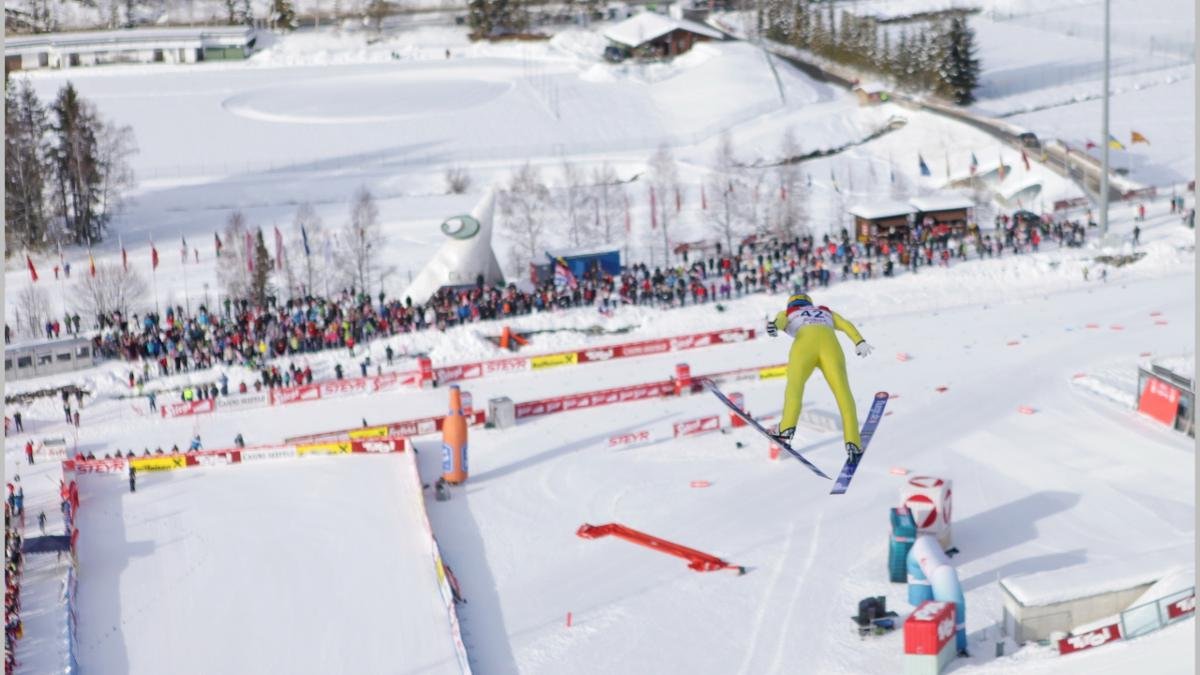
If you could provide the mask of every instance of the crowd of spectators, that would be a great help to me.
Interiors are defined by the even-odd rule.
[[[16,511],[14,496],[15,492],[10,482],[9,487],[10,497],[5,504],[4,517],[6,581],[5,608],[5,675],[12,675],[18,664],[16,658],[16,643],[22,636],[23,628],[20,616],[20,589],[23,567],[22,536],[17,527],[17,519],[23,519],[23,503],[20,512]]]
[[[922,266],[950,265],[952,260],[998,257],[1037,250],[1047,238],[1063,246],[1082,245],[1087,228],[1078,222],[1036,222],[1036,218],[999,216],[988,232],[972,223],[963,228],[918,226],[868,242],[853,240],[845,229],[835,234],[763,241],[748,238],[731,251],[717,244],[703,251],[680,250],[680,263],[673,267],[657,267],[635,262],[614,276],[594,268],[567,283],[548,279],[529,290],[510,284],[483,283],[443,288],[424,304],[348,289],[330,297],[271,298],[260,308],[245,300],[224,299],[219,307],[201,306],[190,316],[180,307],[168,307],[164,313],[97,315],[94,345],[99,355],[141,363],[140,374],[131,370],[128,384],[141,395],[144,383],[156,376],[208,369],[217,364],[243,366],[258,371],[256,380],[230,388],[227,376],[182,390],[183,400],[213,397],[313,381],[312,369],[271,364],[271,359],[344,349],[352,360],[358,347],[374,338],[518,316],[559,308],[594,306],[605,312],[621,304],[669,307],[716,302],[759,292],[805,291],[841,280],[894,276],[901,267],[915,274]],[[67,330],[77,329],[78,317],[66,317]],[[370,364],[369,356],[358,364],[365,375]],[[389,345],[386,358],[390,364],[394,354]],[[341,363],[334,370],[342,377]]]

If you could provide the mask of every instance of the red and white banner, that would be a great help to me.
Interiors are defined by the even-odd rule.
[[[316,385],[320,391],[319,398],[326,398],[353,395],[358,395],[365,394],[372,390],[367,378],[353,378],[355,379],[337,380],[323,382]]]
[[[77,460],[67,460],[63,462],[64,471],[73,471],[79,474],[96,473],[123,473],[126,469],[126,462],[124,458],[108,458],[104,459],[85,460],[83,461]]]
[[[312,384],[286,388],[275,388],[271,390],[271,405],[282,405],[301,402],[317,400],[321,398],[322,390],[321,385]]]
[[[160,405],[159,408],[161,416],[165,418],[194,415],[208,413],[212,412],[214,408],[214,399],[198,400]]]
[[[241,449],[240,454],[240,462],[250,462],[281,459],[294,458],[298,456],[295,446],[290,445],[288,446],[260,446]]]
[[[1069,636],[1058,641],[1059,654],[1063,655],[1096,647],[1122,639],[1119,623],[1106,626],[1078,635]]]
[[[404,452],[407,446],[407,439],[403,438],[380,438],[378,439],[371,439],[355,440],[351,441],[351,452],[356,453],[381,453]]]
[[[1138,410],[1143,413],[1165,424],[1173,426],[1177,415],[1180,398],[1180,390],[1174,386],[1154,376],[1148,376],[1138,404]]]
[[[1192,595],[1170,603],[1166,605],[1166,611],[1168,620],[1172,620],[1180,618],[1187,615],[1194,614],[1196,607],[1196,597],[1194,593]]]
[[[674,392],[672,381],[666,381],[576,394],[516,404],[515,415],[517,419],[623,402],[662,397]]]
[[[721,417],[718,415],[709,416],[675,423],[673,429],[675,438],[683,436],[690,436],[719,430],[721,426]]]

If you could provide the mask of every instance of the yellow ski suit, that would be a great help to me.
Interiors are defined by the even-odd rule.
[[[853,324],[826,307],[789,302],[789,310],[778,313],[773,322],[775,327],[793,337],[786,372],[785,398],[779,429],[786,430],[795,427],[801,411],[804,386],[815,368],[820,368],[835,397],[841,415],[845,442],[862,447],[855,404],[848,382],[844,355],[834,330],[840,330],[857,344],[862,343],[863,338]]]

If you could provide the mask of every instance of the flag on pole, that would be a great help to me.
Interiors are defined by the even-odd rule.
[[[681,192],[678,187],[675,190],[675,198],[677,213],[681,212],[682,203],[681,196]]]
[[[1085,145],[1085,151],[1093,149],[1098,147],[1098,145],[1090,140],[1086,140]]]
[[[626,234],[631,233],[631,219],[628,196],[626,194],[623,199],[624,211],[624,225]]]
[[[304,252],[306,257],[311,257],[311,252],[307,233],[302,223],[301,227],[302,239]]]
[[[185,237],[181,233],[181,263],[186,264],[187,255],[188,249]]]
[[[276,270],[283,270],[284,250],[283,236],[277,226],[274,226],[274,233],[276,253]]]
[[[562,289],[564,286],[573,289],[577,288],[578,282],[563,258],[561,257],[553,258],[548,252],[546,257],[550,258],[554,266],[554,281],[556,289]]]
[[[920,175],[927,177],[931,176],[931,172],[922,155],[918,152],[919,169]]]
[[[1149,145],[1150,143],[1146,137],[1142,134],[1136,131],[1131,131],[1131,144],[1142,143]]]
[[[36,283],[38,280],[38,275],[35,267],[30,257],[27,253],[27,266],[30,273],[32,282]]]
[[[999,177],[1002,182],[1005,178],[1006,174],[1006,168],[1003,162],[1002,156],[998,155],[999,164],[998,171]]]
[[[247,268],[248,272],[253,273],[254,271],[254,258],[255,250],[252,235],[247,231],[244,236],[245,241]]]
[[[701,206],[702,210],[707,210],[707,202],[705,189],[702,183],[700,194],[701,202]]]
[[[840,188],[838,185],[835,173],[832,166],[830,168],[830,179],[831,185],[835,192],[840,193]]]
[[[123,267],[124,271],[128,272],[128,266],[127,253],[126,249],[123,244],[121,237],[119,235],[119,245],[121,250],[122,262]]]
[[[1111,149],[1124,150],[1127,148],[1121,143],[1114,137],[1110,133],[1108,144]]]
[[[323,248],[323,258],[324,262],[327,267],[332,264],[332,246],[330,238],[327,234],[324,239]]]
[[[152,272],[158,268],[159,262],[159,255],[156,248],[153,243],[151,238],[151,252]]]
[[[950,161],[948,155],[948,150],[944,150],[945,170],[947,182],[951,179],[950,165]]]
[[[1026,151],[1023,148],[1021,151],[1021,157],[1027,172],[1031,170],[1031,165]]]
[[[652,229],[656,229],[657,225],[656,199],[656,195],[654,187],[650,185],[650,199],[651,221]]]
[[[214,231],[215,251],[216,258],[220,258],[223,245],[218,233]]]
[[[781,181],[780,190],[780,200],[786,202],[787,200],[787,192],[786,185]]]
[[[94,278],[96,275],[96,267],[91,248],[90,240],[89,239],[88,249],[89,271],[89,275]]]
[[[970,171],[970,175],[975,175],[978,169],[978,161],[976,157],[973,152],[971,152]]]
[[[57,242],[57,249],[60,260],[60,267],[65,269],[65,260],[61,245],[61,242]]]

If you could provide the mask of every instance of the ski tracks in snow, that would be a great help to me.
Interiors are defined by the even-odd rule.
[[[816,558],[824,512],[817,510],[817,518],[813,523],[808,547],[802,563],[798,565],[792,564],[800,554],[798,541],[795,536],[798,523],[794,520],[789,527],[784,548],[784,554],[775,565],[770,582],[763,597],[748,644],[745,657],[738,671],[739,675],[747,675],[770,672],[782,672],[787,637],[797,635],[790,628],[794,610],[799,601],[804,582]],[[777,597],[788,589],[790,583],[790,590],[786,604],[768,602],[768,598]],[[770,664],[764,667],[762,663],[767,653],[771,654]],[[764,638],[764,625],[768,637]]]

